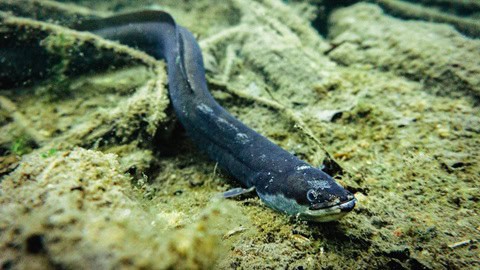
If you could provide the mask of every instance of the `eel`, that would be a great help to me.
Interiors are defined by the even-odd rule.
[[[80,22],[72,28],[81,31],[88,31],[107,39],[116,41],[143,51],[160,60],[165,60],[167,67],[169,96],[177,118],[195,144],[213,160],[249,190],[254,190],[266,205],[276,210],[300,219],[321,222],[333,221],[345,215],[355,207],[356,200],[352,193],[341,186],[327,173],[306,163],[240,122],[217,103],[208,90],[201,50],[194,36],[185,28],[177,24],[171,15],[163,11],[155,10],[144,10],[135,12],[116,15],[110,17]]]

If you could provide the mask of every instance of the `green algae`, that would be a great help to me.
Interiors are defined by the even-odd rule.
[[[407,269],[476,268],[479,255],[478,193],[480,129],[480,117],[476,100],[480,89],[477,83],[478,65],[475,61],[477,41],[465,38],[451,28],[432,23],[408,22],[386,16],[374,5],[356,5],[335,12],[330,21],[330,36],[327,40],[316,35],[306,19],[278,1],[227,1],[218,7],[208,1],[182,2],[158,1],[179,21],[197,34],[207,59],[208,77],[213,94],[221,104],[243,121],[285,148],[316,165],[322,164],[326,149],[346,170],[341,182],[356,194],[359,203],[353,213],[336,223],[312,224],[284,216],[265,207],[256,196],[234,201],[212,202],[212,198],[237,184],[179,135],[169,138],[168,120],[173,117],[164,103],[159,107],[152,105],[148,89],[160,90],[158,97],[165,98],[163,65],[154,71],[141,65],[127,69],[66,78],[77,99],[36,102],[43,97],[22,93],[21,98],[9,94],[24,115],[31,115],[33,124],[43,126],[47,120],[60,123],[60,136],[52,139],[56,149],[70,149],[76,145],[98,150],[75,149],[70,152],[59,151],[46,158],[35,152],[25,157],[20,166],[1,182],[2,228],[0,239],[3,265],[30,266],[28,262],[67,268],[92,267],[165,268],[278,269],[353,269]],[[53,113],[38,119],[32,116],[48,107],[64,112],[52,120]],[[2,135],[16,129],[12,123],[3,121]],[[70,108],[83,105],[92,112],[74,114]],[[109,7],[108,2],[80,1],[85,4]],[[460,65],[444,65],[448,57]],[[81,175],[91,180],[78,183]],[[130,1],[117,1],[128,8]],[[54,172],[41,177],[49,167]],[[70,129],[66,123],[79,123]],[[26,200],[30,210],[21,207]],[[153,1],[139,1],[147,5]]]
[[[15,139],[12,144],[10,149],[13,154],[21,156],[32,151],[32,149],[29,145],[28,139],[25,137],[21,137],[16,139]]]

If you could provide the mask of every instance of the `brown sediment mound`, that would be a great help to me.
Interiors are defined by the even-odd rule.
[[[210,268],[219,254],[223,253],[220,242],[222,235],[229,231],[226,218],[233,209],[219,203],[214,203],[203,212],[196,217],[184,217],[182,212],[164,212],[160,210],[145,209],[138,190],[132,190],[129,176],[123,173],[116,155],[78,148],[67,152],[58,152],[47,157],[34,153],[23,157],[22,164],[0,183],[0,222],[1,238],[0,245],[2,266],[10,265],[16,268],[75,268],[90,269],[97,268],[108,269],[122,267],[160,269],[174,268],[203,269]]]
[[[334,12],[331,17],[331,29],[330,33],[334,47],[329,54],[332,59],[344,65],[368,64],[428,84],[432,90],[452,96],[460,96],[467,93],[480,101],[480,41],[466,37],[456,31],[450,25],[415,21],[406,21],[394,18],[384,14],[378,6],[369,4],[357,4],[357,5]]]

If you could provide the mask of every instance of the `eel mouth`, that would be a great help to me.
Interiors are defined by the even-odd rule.
[[[312,208],[308,209],[303,213],[300,214],[300,217],[307,220],[318,222],[325,222],[334,221],[339,219],[344,216],[351,211],[352,211],[356,204],[356,200],[352,195],[352,198],[348,201],[333,205],[318,207],[320,208]]]

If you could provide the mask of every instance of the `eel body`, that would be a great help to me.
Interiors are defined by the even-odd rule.
[[[102,19],[86,21],[74,27],[78,30],[89,31],[108,39],[140,49],[156,58],[165,60],[167,64],[169,95],[178,119],[197,146],[247,188],[255,188],[256,192],[265,204],[278,211],[304,219],[321,222],[335,220],[343,216],[354,208],[356,201],[353,195],[337,183],[331,176],[299,159],[251,129],[232,116],[216,102],[208,90],[201,50],[193,35],[187,30],[175,22],[171,15],[162,11],[148,10],[118,15]]]

